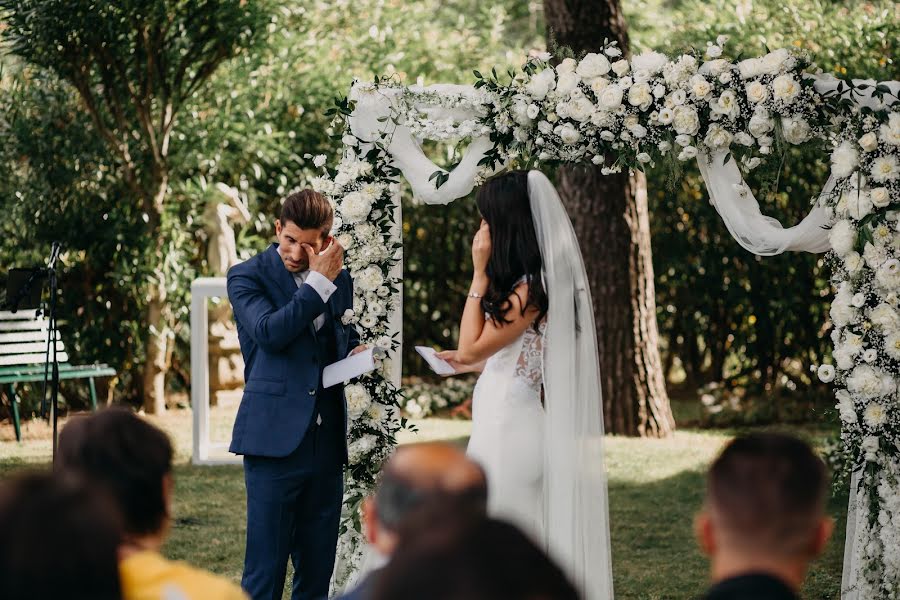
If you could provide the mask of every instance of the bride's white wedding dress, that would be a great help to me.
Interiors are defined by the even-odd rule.
[[[572,226],[553,185],[541,172],[531,171],[528,176],[529,200],[543,263],[541,276],[550,301],[547,314],[536,330],[532,327],[488,359],[473,394],[473,426],[468,452],[487,472],[490,514],[517,524],[554,558],[581,591],[584,600],[612,600],[613,593],[605,469],[603,459],[602,401],[593,310],[582,258]]]
[[[541,400],[544,334],[547,322],[543,320],[537,331],[531,326],[516,340],[489,358],[474,390],[472,412],[472,430],[467,453],[485,468],[489,484],[489,510],[492,515],[508,520],[521,528],[540,544],[544,538],[543,490],[544,448],[544,425],[545,415]]]

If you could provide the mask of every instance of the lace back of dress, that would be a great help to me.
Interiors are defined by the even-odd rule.
[[[533,390],[540,392],[542,387],[543,379],[543,359],[544,339],[547,323],[545,318],[538,326],[537,331],[533,326],[529,327],[523,335],[523,342],[514,373],[515,378],[521,379]]]

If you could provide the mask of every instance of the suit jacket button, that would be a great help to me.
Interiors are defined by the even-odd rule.
[[[314,396],[316,394],[316,390],[314,389],[310,389],[308,393],[309,393],[310,396]]]

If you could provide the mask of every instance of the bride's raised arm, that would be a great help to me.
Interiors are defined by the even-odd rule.
[[[472,249],[473,263],[473,277],[460,326],[459,344],[455,359],[459,363],[471,365],[484,361],[504,347],[510,344],[532,325],[540,313],[538,308],[526,305],[528,294],[528,283],[522,283],[513,290],[507,300],[508,306],[503,320],[487,319],[481,305],[481,300],[487,292],[490,282],[487,272],[487,266],[491,251],[490,229],[483,220],[482,225],[474,237]]]

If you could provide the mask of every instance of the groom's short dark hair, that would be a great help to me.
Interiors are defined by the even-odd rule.
[[[734,548],[748,552],[764,552],[769,555],[794,556],[805,553],[809,542],[824,514],[828,483],[826,467],[808,444],[792,436],[775,433],[757,433],[738,437],[726,446],[708,471],[707,506],[719,528]]]
[[[292,222],[302,230],[317,229],[322,230],[322,237],[327,236],[333,225],[333,209],[327,198],[322,194],[311,189],[304,189],[289,195],[285,198],[281,208],[280,219],[281,223]]]

